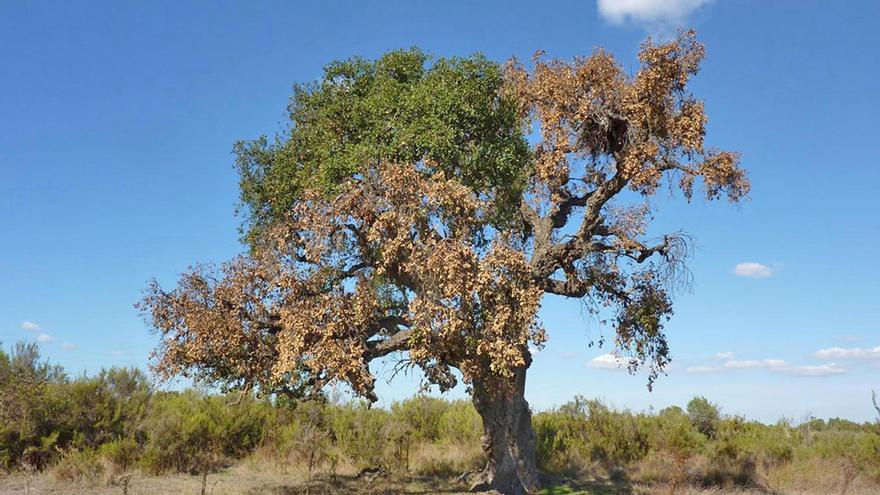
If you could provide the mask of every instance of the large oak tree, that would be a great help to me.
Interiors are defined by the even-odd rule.
[[[162,337],[153,366],[162,376],[186,375],[210,382],[268,393],[308,394],[336,381],[348,384],[357,395],[376,401],[370,361],[387,357],[422,370],[427,384],[447,390],[463,378],[483,419],[487,464],[477,484],[507,494],[534,493],[538,488],[530,410],[524,396],[526,372],[531,363],[530,346],[541,346],[547,337],[536,316],[545,293],[583,300],[598,311],[613,311],[614,351],[627,358],[632,370],[645,366],[651,383],[670,361],[663,325],[673,312],[667,285],[680,272],[687,245],[679,233],[648,239],[649,198],[665,184],[680,189],[688,201],[698,180],[707,198],[742,199],[750,186],[735,153],[711,150],[704,145],[706,119],[703,104],[686,89],[703,56],[703,48],[689,31],[669,43],[642,45],[639,71],[630,75],[604,50],[569,62],[536,56],[528,68],[514,59],[502,67],[480,56],[432,60],[417,49],[392,52],[375,61],[356,59],[328,64],[321,82],[296,87],[290,104],[290,129],[273,140],[264,138],[236,145],[248,252],[219,267],[199,266],[185,273],[173,291],[152,283],[141,305]]]

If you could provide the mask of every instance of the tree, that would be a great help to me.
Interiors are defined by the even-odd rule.
[[[703,56],[703,48],[689,31],[668,44],[644,43],[640,53],[641,69],[629,76],[604,50],[570,62],[535,57],[531,71],[514,59],[502,69],[479,56],[433,62],[416,50],[393,52],[372,63],[357,59],[329,65],[320,84],[296,88],[291,105],[291,127],[286,137],[237,144],[243,204],[249,215],[244,231],[251,250],[218,268],[199,266],[184,273],[176,288],[167,292],[153,281],[140,305],[162,337],[153,368],[164,376],[181,374],[233,387],[254,387],[265,393],[310,393],[332,382],[343,382],[365,398],[376,401],[369,362],[394,354],[400,366],[419,367],[430,385],[446,391],[463,379],[483,420],[487,465],[477,485],[509,494],[534,493],[538,487],[531,416],[524,394],[531,345],[540,347],[547,337],[536,316],[544,294],[581,299],[596,312],[612,310],[616,352],[628,356],[630,371],[646,366],[650,385],[670,360],[663,325],[672,313],[669,285],[682,273],[687,237],[673,233],[651,241],[645,233],[651,210],[647,200],[670,178],[690,200],[695,180],[702,179],[706,197],[740,201],[750,187],[734,153],[706,150],[704,105],[688,93],[686,86]],[[539,128],[535,142],[527,148],[526,134]]]
[[[717,432],[720,415],[719,407],[704,397],[700,396],[692,399],[687,405],[687,414],[692,425],[701,433],[710,438],[714,438]]]

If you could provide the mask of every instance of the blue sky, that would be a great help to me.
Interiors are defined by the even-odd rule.
[[[597,46],[608,47],[630,71],[636,67],[635,53],[646,34],[668,34],[676,25],[694,26],[709,53],[692,89],[707,102],[710,144],[740,151],[753,183],[751,199],[739,207],[661,194],[657,201],[656,232],[684,229],[695,237],[692,290],[678,295],[675,315],[668,328],[675,364],[649,394],[644,375],[630,376],[586,342],[604,330],[583,317],[578,302],[547,298],[541,313],[551,338],[530,371],[527,397],[537,409],[552,407],[580,394],[637,410],[683,403],[698,393],[721,404],[724,410],[768,421],[812,415],[871,420],[870,389],[880,389],[879,269],[873,259],[880,241],[880,167],[874,135],[879,112],[877,2],[701,0],[583,0],[546,5],[538,2],[147,2],[0,2],[0,341],[39,340],[46,356],[77,374],[117,364],[144,366],[156,340],[132,306],[150,277],[170,286],[191,262],[225,260],[241,250],[236,229],[237,178],[232,167],[231,143],[280,129],[292,82],[319,78],[324,63],[357,54],[372,58],[390,49],[417,45],[443,57],[480,51],[500,62],[513,55],[526,59],[538,48],[560,58],[589,53]],[[386,384],[391,368],[377,366],[383,403],[412,394],[417,377],[403,377]]]

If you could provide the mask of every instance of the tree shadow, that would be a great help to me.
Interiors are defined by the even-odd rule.
[[[467,490],[441,478],[396,475],[392,476],[364,478],[363,476],[342,475],[328,476],[315,477],[310,483],[303,483],[262,488],[257,492],[278,495],[346,495],[363,494],[374,495],[397,494],[418,495],[463,493]]]
[[[583,482],[567,481],[559,484],[548,485],[540,491],[541,495],[601,495],[630,495],[634,493],[632,486],[628,483],[622,482],[600,481],[589,481]]]

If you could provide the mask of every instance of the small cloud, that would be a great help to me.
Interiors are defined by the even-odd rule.
[[[717,366],[692,366],[685,369],[685,372],[694,374],[711,373],[717,372],[722,370],[722,368]]]
[[[732,372],[738,370],[766,370],[777,373],[781,373],[802,376],[825,376],[846,373],[848,369],[833,363],[822,365],[804,365],[802,366],[792,365],[781,359],[762,359],[760,360],[732,360],[726,361],[720,365],[704,366],[694,366],[686,368],[685,372],[695,374],[725,372]]]
[[[845,373],[849,370],[841,366],[834,363],[828,363],[830,364],[816,365],[792,366],[781,370],[782,372],[801,376],[825,376]]]
[[[124,351],[118,350],[114,350],[109,352],[110,355],[116,357],[120,357],[124,355],[125,354]]]
[[[880,345],[872,348],[851,348],[833,347],[819,350],[815,353],[815,357],[825,360],[834,359],[876,359],[880,358]]]
[[[64,350],[71,350],[76,348],[77,347],[73,344],[68,342],[65,342],[61,344],[61,348]]]
[[[714,354],[713,359],[718,360],[729,360],[731,359],[736,355],[732,352],[719,352],[719,353]]]
[[[51,342],[55,340],[52,336],[48,334],[42,333],[43,334],[39,334],[36,338],[37,342],[44,343],[46,343]]]
[[[847,334],[843,334],[835,336],[836,339],[843,342],[852,343],[859,342],[861,339],[861,337],[857,335]]]
[[[20,327],[25,330],[32,331],[39,331],[43,329],[37,324],[33,322],[24,320],[26,321],[21,321]]]
[[[604,354],[594,358],[586,364],[587,367],[597,369],[622,369],[626,367],[626,361],[620,357],[610,353]]]
[[[733,270],[733,273],[738,276],[754,278],[768,278],[774,274],[775,270],[763,264],[755,262],[744,262],[736,265]]]
[[[660,25],[677,25],[683,23],[689,14],[698,8],[713,1],[711,0],[597,0],[598,13],[601,17],[614,24],[622,24],[629,21],[653,27]]]
[[[728,361],[723,364],[724,368],[731,369],[767,369],[782,368],[787,366],[787,364],[784,360],[774,359],[765,359],[761,360],[748,360]]]
[[[574,352],[570,351],[563,351],[559,353],[560,357],[564,358],[565,359],[570,359],[575,357],[578,355]]]

